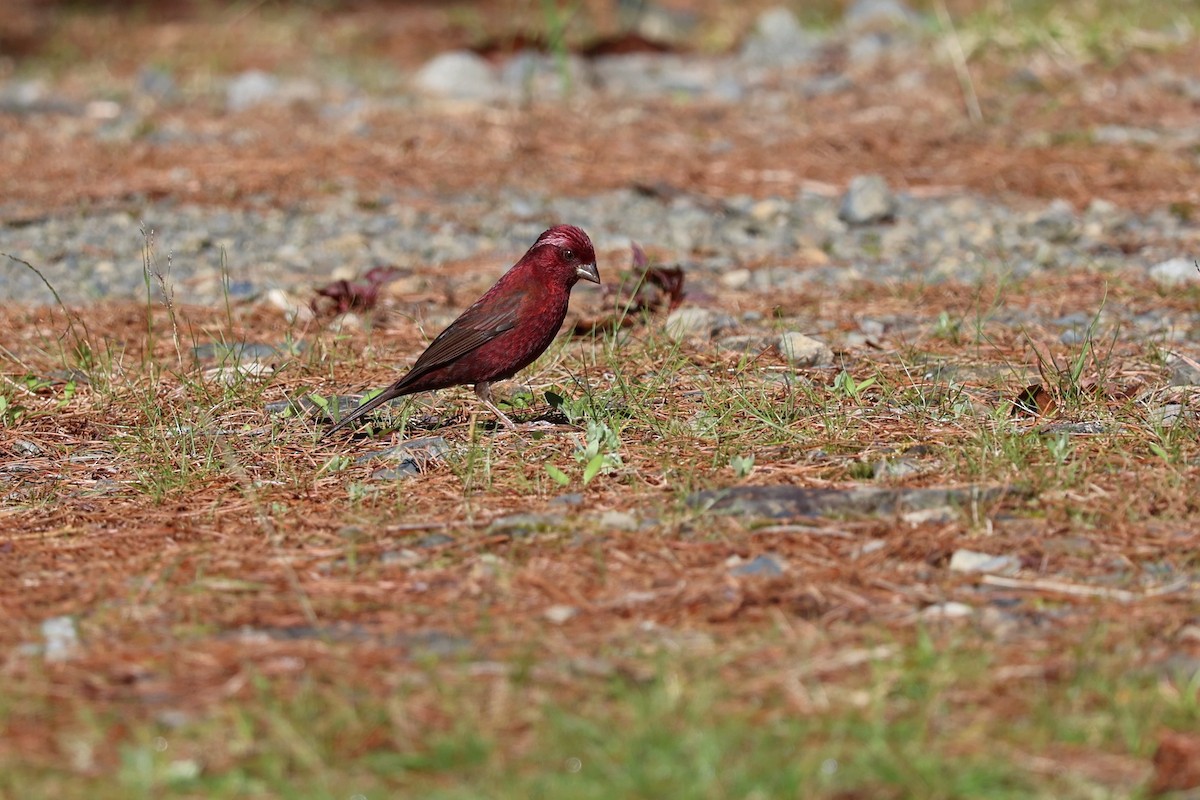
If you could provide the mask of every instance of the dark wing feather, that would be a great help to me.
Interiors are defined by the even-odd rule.
[[[468,309],[434,339],[399,383],[397,388],[402,388],[438,368],[452,362],[512,329],[518,324],[522,304],[520,295],[498,298],[486,296]]]

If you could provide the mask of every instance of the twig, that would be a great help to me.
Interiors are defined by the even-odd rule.
[[[985,585],[1019,590],[1052,593],[1083,597],[1096,597],[1129,603],[1175,593],[1189,588],[1191,581],[1185,578],[1140,592],[1044,579],[1025,580],[989,574],[981,577],[980,582]]]
[[[82,344],[90,339],[90,334],[85,323],[70,311],[57,291],[40,270],[28,261],[5,252],[0,252],[1,255],[16,263],[23,265],[35,274],[49,290],[58,306],[62,308],[68,320],[68,329],[75,341],[77,351],[82,352]],[[74,330],[77,323],[83,330],[84,336],[82,337]]]
[[[944,1],[938,0],[935,5],[939,22],[950,32],[949,45],[951,55],[959,82],[964,95],[964,99],[969,117],[973,123],[978,124],[984,122],[981,108],[960,39]]]

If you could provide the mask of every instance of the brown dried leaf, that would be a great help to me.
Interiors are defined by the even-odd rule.
[[[361,279],[355,281],[339,280],[315,290],[318,296],[312,300],[310,306],[316,315],[328,314],[332,316],[352,310],[366,310],[376,306],[381,288],[389,281],[403,274],[399,268],[392,266],[377,266],[368,271]],[[332,303],[323,303],[322,298],[329,299]]]
[[[1047,390],[1042,383],[1031,385],[1022,390],[1012,401],[1012,406],[1011,416],[1025,416],[1044,417],[1052,415],[1057,409],[1058,404],[1053,395]]]
[[[631,244],[631,268],[616,285],[607,284],[603,287],[604,311],[598,314],[586,315],[575,324],[574,331],[577,335],[585,335],[601,330],[610,330],[635,324],[641,311],[656,313],[662,311],[670,312],[681,304],[685,296],[685,277],[683,269],[677,266],[669,267],[656,264],[650,264],[643,249],[636,242]]]
[[[1159,742],[1153,758],[1155,772],[1150,791],[1155,795],[1173,791],[1180,791],[1200,787],[1200,734],[1165,731],[1159,735]]]

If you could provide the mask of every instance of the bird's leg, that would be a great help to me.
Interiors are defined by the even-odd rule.
[[[492,402],[489,382],[478,382],[474,385],[475,393],[480,400],[491,412],[495,414],[501,423],[510,430],[516,430],[517,427],[510,418],[506,415]]]

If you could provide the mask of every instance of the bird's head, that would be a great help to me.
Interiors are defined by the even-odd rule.
[[[580,228],[570,225],[560,225],[550,228],[541,234],[531,249],[529,255],[536,256],[542,268],[548,271],[552,277],[564,282],[567,287],[572,286],[581,278],[594,283],[601,283],[592,242],[586,233]]]

